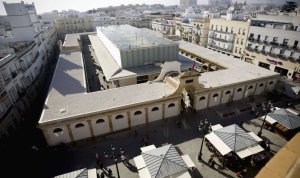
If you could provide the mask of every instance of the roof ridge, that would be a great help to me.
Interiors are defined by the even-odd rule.
[[[74,178],[79,178],[77,177],[81,176],[82,173],[87,170],[87,168],[83,168],[82,171]]]
[[[160,168],[161,168],[162,164],[165,159],[165,156],[162,158],[162,161],[159,167],[158,170],[160,170]],[[169,149],[165,152],[168,153],[169,150],[170,150],[170,148],[174,145],[170,144],[170,146]],[[156,172],[155,177],[157,176],[158,171]],[[166,155],[166,154],[165,154]]]

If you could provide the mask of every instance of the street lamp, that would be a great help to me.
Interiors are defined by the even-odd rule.
[[[263,126],[264,126],[267,115],[271,110],[273,107],[272,103],[270,102],[272,101],[267,101],[269,102],[264,102],[263,105],[263,111],[265,111],[265,116],[263,120],[263,122],[261,126],[260,131],[258,133],[259,138],[260,137],[262,133]]]
[[[118,158],[119,156],[124,154],[124,150],[121,148],[119,149],[120,153],[121,154],[117,154],[115,150],[116,150],[115,146],[114,145],[110,145],[111,150],[111,154],[107,153],[109,152],[104,152],[104,156],[107,158],[109,158],[115,161],[113,162],[115,163],[117,172],[118,178],[120,178],[120,176],[118,166]]]
[[[199,126],[199,131],[202,132],[203,132],[201,147],[198,155],[198,161],[202,160],[202,151],[204,139],[205,134],[207,134],[211,129],[211,123],[207,121],[209,120],[206,119],[204,119],[200,121]]]

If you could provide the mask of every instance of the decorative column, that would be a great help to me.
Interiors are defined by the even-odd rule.
[[[165,119],[165,103],[163,103],[162,106],[162,118]]]
[[[127,111],[128,124],[128,128],[131,128],[131,118],[130,113],[131,112]]]
[[[71,142],[74,142],[75,141],[74,138],[70,125],[71,124],[66,124],[66,125],[69,135]]]
[[[110,128],[110,132],[113,132],[113,127],[112,120],[112,116],[110,115],[108,115],[109,126]]]
[[[94,133],[92,125],[91,120],[87,120],[88,124],[91,134],[92,137],[94,137]]]
[[[145,111],[145,115],[146,123],[149,123],[148,112],[148,108],[146,106]]]

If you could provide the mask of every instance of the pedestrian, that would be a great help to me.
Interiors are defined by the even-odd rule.
[[[111,176],[112,175],[112,171],[109,167],[107,170],[108,170],[108,174]]]
[[[126,163],[126,156],[125,155],[121,155],[121,159],[124,164]]]
[[[213,160],[212,159],[211,166],[213,168],[215,167],[213,166],[217,163]]]
[[[208,159],[208,163],[210,166],[214,158],[214,155],[211,155],[209,161]]]
[[[96,162],[98,166],[100,162],[101,162],[100,157],[98,153],[96,153]]]
[[[260,114],[259,112],[256,112],[256,118],[258,118]]]
[[[137,137],[138,133],[136,129],[134,132],[134,137]]]
[[[176,124],[179,129],[180,127],[181,129],[181,123],[179,119],[176,121]]]
[[[100,176],[102,178],[106,177],[105,176],[103,171]]]
[[[243,177],[241,171],[238,171],[236,174],[238,178],[242,178]]]

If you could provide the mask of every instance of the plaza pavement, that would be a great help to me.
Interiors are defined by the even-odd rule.
[[[69,172],[83,168],[96,168],[99,174],[103,171],[96,165],[95,154],[99,153],[105,167],[109,167],[113,171],[113,175],[117,177],[116,167],[113,161],[104,157],[103,152],[110,150],[110,144],[115,144],[117,151],[121,146],[130,157],[130,162],[133,166],[127,167],[119,160],[118,166],[120,173],[120,177],[125,178],[137,178],[139,177],[132,158],[141,154],[140,149],[143,145],[142,139],[147,133],[150,138],[150,144],[154,144],[157,148],[166,143],[174,144],[183,154],[188,154],[191,158],[196,166],[198,171],[194,173],[194,177],[207,177],[211,178],[224,177],[236,177],[235,173],[229,170],[223,170],[213,169],[206,164],[211,154],[205,145],[203,147],[203,157],[204,162],[198,162],[197,157],[200,147],[202,134],[198,131],[198,126],[200,119],[207,118],[213,125],[218,123],[224,126],[235,124],[233,123],[240,124],[242,120],[244,122],[242,126],[246,131],[252,131],[257,134],[263,121],[259,119],[254,119],[254,114],[250,113],[250,111],[246,111],[231,117],[222,118],[216,111],[224,109],[225,105],[199,111],[195,113],[190,112],[182,114],[176,117],[165,119],[155,122],[134,127],[129,130],[121,131],[117,133],[105,136],[99,137],[93,140],[85,141],[76,144],[67,148],[63,151],[58,151],[47,158],[47,168],[45,168],[48,176],[53,176]],[[271,140],[271,149],[275,154],[287,141],[275,134],[263,129],[262,136]],[[248,174],[244,177],[252,177],[256,175],[260,168],[254,167],[248,169]],[[178,118],[182,119],[183,123],[181,128],[177,128],[175,123]],[[136,138],[134,135],[134,129],[138,134]],[[276,105],[280,105],[283,103],[279,103]]]

